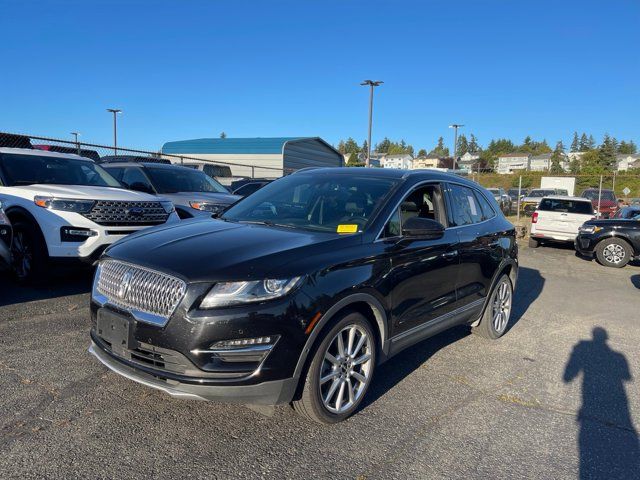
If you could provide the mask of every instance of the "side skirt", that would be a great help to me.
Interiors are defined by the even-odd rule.
[[[433,336],[447,329],[457,325],[466,323],[471,319],[475,319],[480,315],[485,299],[479,299],[470,304],[443,315],[424,324],[418,326],[392,337],[389,341],[389,353],[388,358],[411,346],[425,339]]]

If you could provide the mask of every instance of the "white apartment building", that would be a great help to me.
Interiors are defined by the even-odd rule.
[[[498,159],[496,170],[498,174],[510,174],[517,170],[529,170],[529,163],[531,156],[530,154],[522,153],[512,153],[500,156]]]

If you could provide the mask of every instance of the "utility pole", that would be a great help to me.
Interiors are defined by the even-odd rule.
[[[457,152],[457,146],[458,128],[460,128],[464,126],[465,125],[459,124],[453,124],[448,126],[450,127],[448,128],[453,128],[454,130],[454,148],[453,165],[453,167],[454,172],[456,168]]]
[[[122,113],[122,110],[118,109],[107,109],[107,111],[113,113],[113,126],[114,148],[114,156],[117,156],[117,115],[118,113]]]
[[[361,83],[362,86],[370,86],[369,114],[368,137],[368,151],[367,149],[366,167],[370,167],[371,142],[372,140],[372,120],[373,104],[374,88],[379,86],[385,82],[379,81],[366,80]]]
[[[78,138],[80,134],[79,132],[70,132],[71,135],[74,135],[77,149],[77,154],[80,155],[81,155],[81,151],[80,144],[78,140]]]

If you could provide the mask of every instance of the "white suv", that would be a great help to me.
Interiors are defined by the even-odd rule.
[[[585,222],[594,218],[593,206],[589,199],[579,197],[561,196],[547,196],[542,199],[532,216],[529,246],[533,248],[538,247],[541,241],[548,240],[564,242],[573,242],[578,234],[579,227]]]
[[[146,227],[180,221],[171,202],[148,194],[123,189],[116,180],[92,160],[75,155],[15,148],[0,148],[0,197],[6,213],[14,226],[14,239],[12,249],[16,274],[20,280],[29,280],[43,274],[50,259],[78,259],[91,263],[95,261],[106,247],[127,235]]]

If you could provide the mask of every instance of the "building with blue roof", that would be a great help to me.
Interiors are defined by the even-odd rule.
[[[172,159],[174,163],[188,164],[196,160],[200,160],[222,164],[229,164],[233,177],[253,177],[276,178],[302,168],[311,167],[337,167],[344,166],[344,158],[336,149],[319,137],[282,137],[266,138],[259,137],[255,138],[204,138],[166,142],[162,148],[162,153]]]

